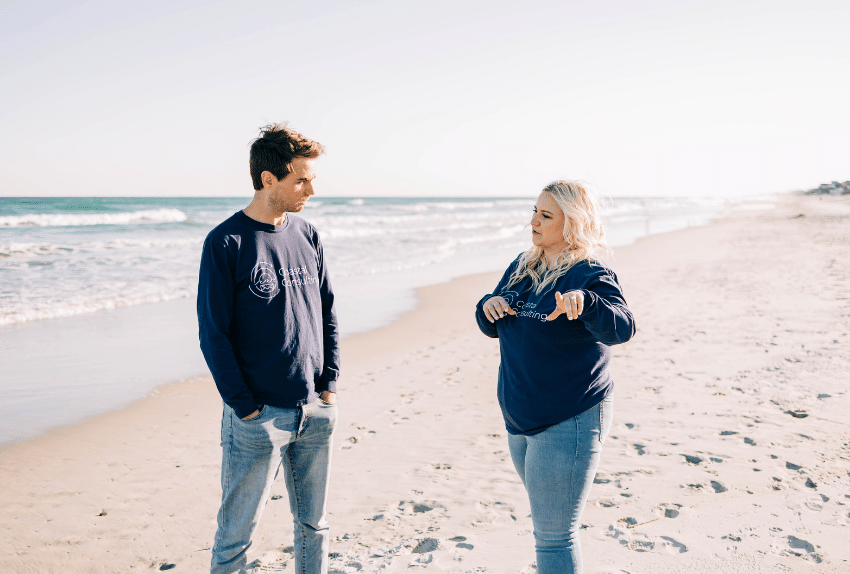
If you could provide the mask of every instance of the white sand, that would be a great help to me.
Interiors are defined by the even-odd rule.
[[[583,521],[582,539],[587,573],[758,572],[850,572],[850,394],[850,198],[787,197],[776,210],[735,214],[712,225],[648,238],[618,251],[612,262],[638,321],[638,336],[614,351],[615,421]],[[341,418],[336,438],[331,489],[332,572],[531,572],[534,555],[527,499],[507,454],[506,435],[494,396],[499,344],[476,331],[472,305],[495,284],[498,274],[469,277],[421,290],[419,308],[391,326],[345,340],[340,400]],[[168,385],[130,408],[0,451],[0,573],[136,572],[143,571],[203,572],[207,568],[219,497],[219,422],[222,405],[210,378]],[[251,555],[258,572],[293,571],[291,518],[282,481],[275,487]]]

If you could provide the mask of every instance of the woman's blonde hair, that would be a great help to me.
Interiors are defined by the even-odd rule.
[[[549,269],[542,247],[533,246],[520,256],[517,267],[508,281],[508,287],[517,284],[529,275],[532,279],[534,290],[538,294],[576,264],[585,260],[597,260],[605,253],[611,252],[605,241],[605,233],[601,223],[599,201],[596,194],[582,182],[571,180],[556,180],[542,189],[555,200],[565,216],[563,234],[568,246],[559,253],[553,267]]]

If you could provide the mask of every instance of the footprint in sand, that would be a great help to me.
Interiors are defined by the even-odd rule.
[[[626,532],[623,530],[621,530],[613,525],[609,525],[607,530],[603,534],[607,537],[616,539],[620,539],[623,544],[627,543],[625,540]]]
[[[705,460],[701,456],[681,454],[685,459],[687,464],[692,465],[698,465]]]
[[[417,554],[424,554],[433,552],[441,548],[441,544],[439,539],[435,538],[425,538],[420,540],[417,545],[413,548],[412,553]]]
[[[796,537],[790,534],[787,538],[790,549],[789,553],[820,564],[824,559],[820,554],[816,553],[814,545],[807,541]],[[803,552],[797,552],[798,550]]]
[[[631,550],[637,552],[647,552],[653,550],[656,544],[650,540],[646,535],[640,534],[636,534],[627,541],[627,547]]]
[[[663,503],[659,505],[658,510],[659,512],[663,512],[665,518],[676,518],[679,516],[682,505],[674,503]]]
[[[475,546],[466,542],[467,538],[464,536],[456,536],[448,540],[456,543],[456,547],[461,549],[468,550],[472,550]]]
[[[674,554],[686,553],[688,550],[687,546],[672,538],[667,536],[661,536],[658,543],[643,533],[634,533],[628,534],[624,531],[609,524],[608,530],[603,533],[605,536],[619,540],[620,544],[626,546],[631,550],[637,552],[648,552],[653,550],[657,545],[664,549],[667,553]]]
[[[645,454],[645,450],[644,450],[646,445],[636,443],[636,444],[631,445],[636,449],[638,455],[643,455]]]
[[[787,536],[789,546],[794,549],[800,549],[806,552],[814,552],[814,546],[807,541],[803,540],[791,535]]]
[[[516,518],[513,507],[505,503],[498,501],[489,502],[485,501],[479,501],[477,505],[482,514],[475,519],[475,523],[480,524],[506,523],[515,522]]]
[[[728,490],[722,483],[715,481],[711,481],[710,483],[712,487],[717,494],[725,492]]]
[[[441,509],[445,507],[436,501],[424,501],[420,502],[410,501],[400,501],[398,504],[398,508],[401,512],[403,514],[409,515],[430,512],[436,509]]]
[[[289,556],[286,555],[292,552],[291,547],[275,551],[271,551],[267,552],[262,556],[256,559],[248,565],[249,571],[257,573],[264,572],[284,572],[287,568]]]
[[[659,537],[664,541],[661,545],[668,553],[673,554],[685,553],[688,552],[687,546],[670,537],[664,536]]]

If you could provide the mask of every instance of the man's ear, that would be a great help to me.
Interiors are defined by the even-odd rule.
[[[276,177],[272,173],[268,171],[263,171],[261,174],[261,180],[263,184],[263,187],[267,189],[273,187],[278,181]]]

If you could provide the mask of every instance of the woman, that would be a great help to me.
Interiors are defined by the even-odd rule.
[[[627,342],[635,333],[634,319],[625,302],[615,274],[595,258],[606,250],[596,197],[579,182],[564,180],[550,183],[538,197],[531,222],[533,246],[510,264],[493,293],[484,297],[477,305],[476,318],[482,333],[500,340],[501,358],[498,383],[498,397],[507,428],[510,454],[529,496],[536,545],[538,574],[581,573],[582,563],[578,531],[580,520],[599,462],[602,445],[613,420],[612,395],[614,385],[608,372],[611,345]]]

